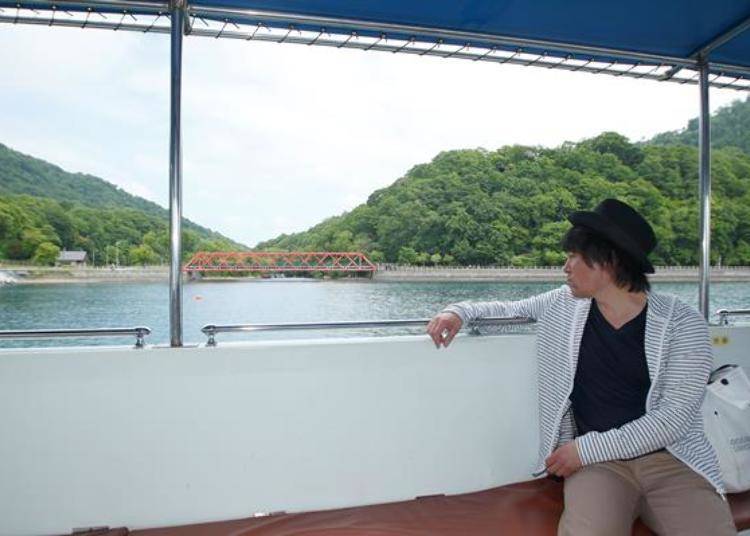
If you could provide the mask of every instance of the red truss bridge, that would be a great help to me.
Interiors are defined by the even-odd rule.
[[[286,272],[339,272],[372,273],[376,272],[376,267],[362,252],[197,252],[183,268],[186,273],[201,272],[258,272],[263,273]]]

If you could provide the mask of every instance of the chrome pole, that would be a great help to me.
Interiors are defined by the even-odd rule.
[[[173,348],[182,346],[182,291],[181,268],[182,246],[181,237],[182,199],[181,124],[181,86],[182,42],[184,19],[184,0],[172,0],[170,7],[171,15],[171,74],[170,78],[171,94],[170,135],[170,193],[169,197],[170,233],[170,344]]]
[[[703,57],[699,63],[699,81],[700,103],[699,130],[699,168],[700,186],[699,191],[700,213],[700,241],[701,247],[700,270],[699,307],[704,318],[709,319],[709,285],[710,263],[710,233],[711,191],[710,158],[710,142],[709,87],[708,79],[709,71],[709,64]]]

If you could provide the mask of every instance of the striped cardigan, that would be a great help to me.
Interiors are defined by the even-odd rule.
[[[581,340],[592,300],[575,298],[566,284],[557,289],[523,300],[512,302],[464,302],[448,306],[444,311],[456,313],[465,324],[481,317],[530,317],[538,321],[537,352],[538,364],[540,441],[537,471],[544,469],[544,460],[559,446],[575,439],[581,461],[585,465],[612,460],[631,459],[666,447],[673,455],[709,481],[721,495],[724,491],[717,456],[705,434],[700,410],[713,360],[707,323],[697,311],[669,295],[649,293],[645,337],[645,351],[651,384],[646,401],[645,415],[618,428],[602,432],[590,432],[577,438],[569,397],[572,391]]]

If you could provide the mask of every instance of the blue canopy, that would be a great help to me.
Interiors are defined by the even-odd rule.
[[[348,23],[340,26],[363,32],[372,32],[377,26],[396,25],[425,28],[424,35],[437,34],[436,30],[447,30],[498,38],[508,37],[623,51],[619,59],[628,60],[627,51],[680,58],[688,60],[705,45],[750,20],[750,0],[630,0],[626,2],[612,2],[597,0],[421,0],[415,1],[393,0],[366,1],[358,0],[191,0],[190,5],[196,7],[218,7],[277,12],[290,15],[288,23],[297,15],[372,23],[373,27]],[[709,59],[714,62],[750,68],[750,33],[744,32],[713,50]],[[577,54],[574,46],[562,47],[559,52]],[[280,18],[269,24],[284,24]]]
[[[694,67],[700,57],[709,60],[712,73],[736,76],[750,76],[750,0],[631,0],[627,2],[612,2],[596,0],[413,0],[186,0],[190,17],[227,23],[259,24],[271,28],[292,28],[299,30],[351,33],[361,36],[386,36],[392,39],[416,39],[444,44],[481,46],[583,60]],[[169,4],[164,1],[149,0],[33,1],[0,0],[2,22],[8,22],[17,6],[78,12],[125,13],[135,15],[168,14]]]

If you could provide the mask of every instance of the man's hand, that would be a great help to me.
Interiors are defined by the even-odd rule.
[[[439,350],[441,345],[447,347],[461,328],[462,324],[461,318],[454,313],[441,313],[432,318],[427,327],[427,332],[430,336]]]
[[[548,473],[562,477],[568,477],[580,469],[582,465],[575,442],[572,441],[563,445],[554,451],[545,461]]]

